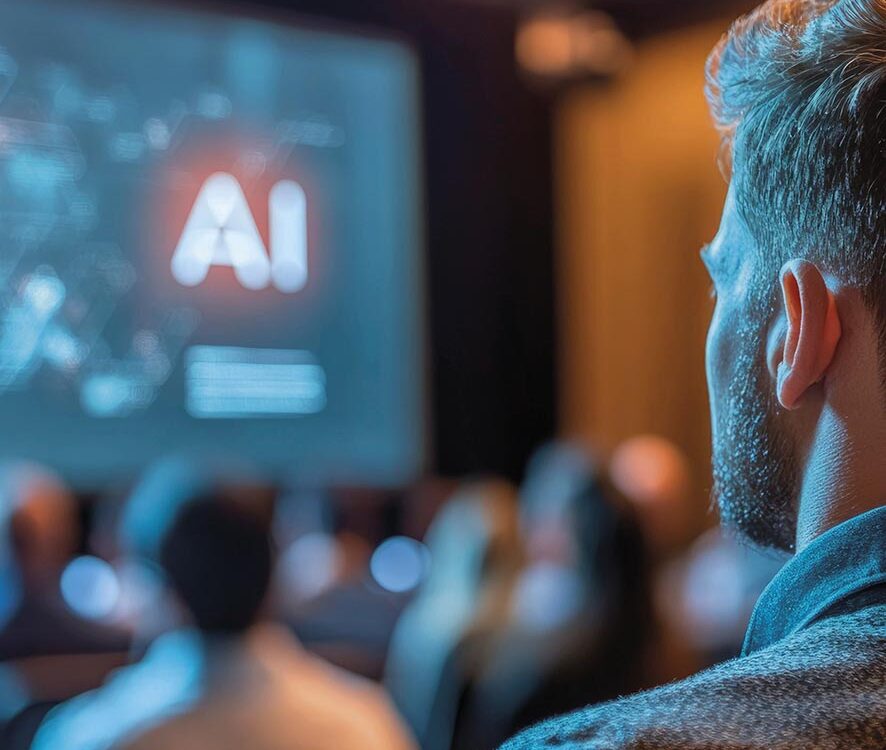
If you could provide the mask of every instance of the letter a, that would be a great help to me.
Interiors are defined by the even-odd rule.
[[[240,184],[231,174],[217,173],[209,177],[200,191],[172,259],[172,273],[177,281],[186,286],[196,286],[204,281],[213,265],[231,266],[239,282],[246,288],[256,290],[267,287],[271,279],[271,263]]]

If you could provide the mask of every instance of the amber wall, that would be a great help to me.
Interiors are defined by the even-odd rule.
[[[565,97],[559,111],[556,134],[556,162],[560,233],[558,262],[561,384],[560,421],[564,434],[590,437],[607,448],[632,435],[651,432],[669,437],[685,449],[692,460],[698,523],[704,525],[710,485],[708,408],[704,371],[704,340],[711,307],[708,279],[698,257],[698,249],[715,235],[726,186],[716,164],[718,138],[712,129],[703,92],[705,58],[727,22],[690,29],[645,42],[637,50],[632,65],[615,81],[580,88]]]

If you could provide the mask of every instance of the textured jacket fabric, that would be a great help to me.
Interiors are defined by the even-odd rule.
[[[825,533],[789,562],[761,596],[749,625],[742,656],[686,680],[648,692],[553,719],[527,731],[507,743],[502,750],[532,750],[550,748],[593,750],[886,750],[886,506],[857,517]]]

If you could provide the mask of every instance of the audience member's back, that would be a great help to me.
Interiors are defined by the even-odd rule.
[[[74,554],[77,535],[77,517],[73,499],[61,480],[48,470],[34,464],[14,463],[0,467],[0,541],[3,553],[10,556],[0,568],[0,588],[3,592],[0,616],[0,661],[26,659],[30,657],[67,656],[89,654],[123,653],[128,649],[129,637],[121,631],[82,619],[69,609],[61,597],[60,580],[63,569]]]
[[[191,627],[167,634],[155,641],[142,662],[119,673],[101,689],[65,705],[50,716],[34,743],[37,750],[60,748],[71,750],[106,748],[226,748],[339,750],[411,748],[411,744],[379,690],[308,655],[285,631],[260,621],[272,572],[272,554],[268,519],[246,502],[215,492],[189,498],[176,510],[162,536],[159,561]]]
[[[521,495],[523,522],[528,561],[518,584],[509,621],[503,624],[492,648],[487,647],[483,665],[465,699],[454,746],[461,750],[483,750],[497,746],[512,733],[545,717],[642,687],[644,659],[651,623],[651,610],[643,541],[636,520],[601,477],[591,456],[579,445],[558,444],[541,449],[530,465]]]
[[[115,747],[127,750],[241,750],[245,748],[260,750],[407,750],[412,747],[383,693],[370,683],[345,673],[300,649],[283,629],[265,626],[250,634],[248,641],[234,647],[218,646],[226,652],[212,657],[212,673],[207,675],[205,692],[190,709]]]
[[[426,537],[431,554],[431,573],[419,595],[403,615],[394,634],[388,660],[386,682],[397,704],[425,750],[449,750],[459,721],[460,705],[483,662],[486,648],[507,619],[514,582],[519,571],[520,559],[516,500],[513,488],[506,482],[488,481],[468,485],[455,495],[436,517]]]

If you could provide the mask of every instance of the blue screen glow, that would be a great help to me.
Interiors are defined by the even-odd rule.
[[[421,212],[418,73],[413,53],[400,41],[146,3],[93,0],[29,0],[0,4],[0,420],[17,427],[0,438],[0,457],[20,457],[51,464],[78,484],[132,476],[154,460],[170,454],[208,458],[230,455],[276,473],[370,483],[406,481],[419,470],[423,457]]]

